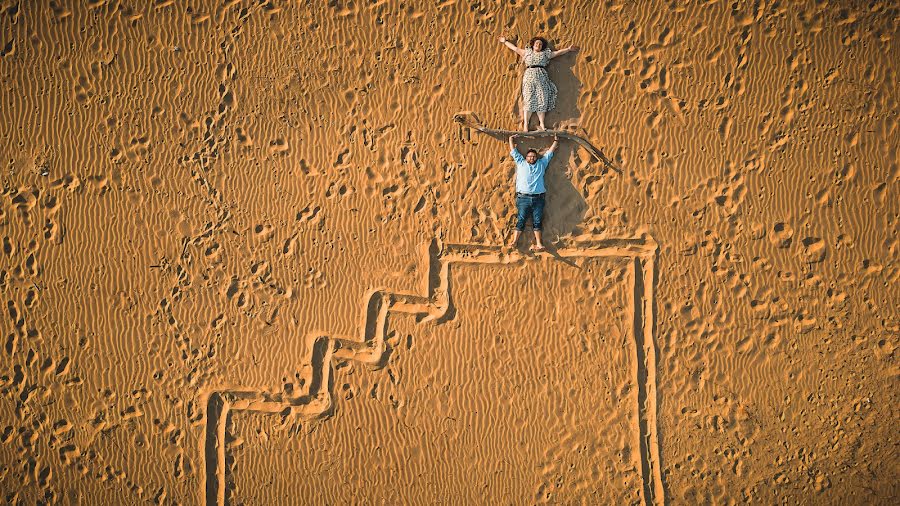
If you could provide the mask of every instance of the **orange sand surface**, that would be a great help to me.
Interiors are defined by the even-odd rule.
[[[900,369],[895,351],[900,335],[899,5],[889,1],[467,1],[107,0],[39,2],[0,0],[0,284],[5,312],[0,319],[0,502],[16,504],[535,504],[895,504],[900,502]],[[560,98],[547,123],[591,141],[611,164],[564,139],[547,173],[546,253],[530,254],[530,230],[516,248],[503,247],[514,225],[513,166],[505,140],[454,123],[454,114],[472,110],[489,128],[518,129],[521,65],[497,40],[502,34],[520,45],[541,34],[556,48],[580,46],[548,66]],[[521,141],[520,147],[547,148],[547,138]]]

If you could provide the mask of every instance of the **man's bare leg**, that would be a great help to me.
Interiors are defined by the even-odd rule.
[[[525,110],[523,110],[523,131],[528,131],[530,127],[528,127],[531,115],[531,111]]]
[[[531,248],[532,251],[543,251],[546,249],[542,241],[542,232],[539,230],[534,230],[535,244]]]
[[[516,247],[516,246],[521,235],[521,232],[518,230],[514,230],[512,237],[508,245],[510,247]]]
[[[545,121],[545,112],[537,112],[537,114],[539,121],[539,128],[542,130],[546,130]]]

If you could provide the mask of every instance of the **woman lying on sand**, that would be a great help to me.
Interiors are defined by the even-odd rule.
[[[545,130],[545,113],[555,108],[557,96],[557,87],[549,78],[546,67],[553,58],[571,52],[577,52],[579,47],[573,46],[556,51],[551,51],[547,46],[547,41],[541,37],[535,37],[531,40],[527,49],[522,49],[509,42],[505,37],[501,36],[498,40],[522,58],[526,66],[522,82],[523,106],[523,130],[528,132],[531,113],[536,111],[539,121],[539,129]]]

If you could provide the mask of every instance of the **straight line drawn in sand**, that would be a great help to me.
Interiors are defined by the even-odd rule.
[[[507,138],[513,135],[524,137],[558,137],[570,140],[574,142],[589,152],[594,159],[602,162],[608,167],[622,175],[622,170],[615,166],[609,158],[605,156],[603,152],[584,138],[565,130],[549,130],[519,131],[499,129],[493,129],[485,127],[477,116],[471,112],[462,112],[454,115],[454,120],[463,126],[491,136]]]
[[[333,362],[355,361],[380,367],[387,359],[386,330],[388,313],[414,315],[422,322],[441,322],[447,319],[451,307],[450,284],[450,265],[455,264],[514,265],[532,257],[515,251],[506,253],[500,246],[464,244],[441,244],[435,239],[420,249],[428,264],[428,273],[424,281],[424,295],[392,292],[385,289],[370,290],[366,295],[359,336],[334,336],[323,333],[311,333],[306,336],[306,355],[301,364],[311,366],[311,377],[305,392],[299,394],[271,393],[237,386],[213,389],[200,394],[206,406],[205,432],[203,453],[205,460],[205,484],[203,490],[208,505],[224,505],[226,498],[226,454],[227,422],[232,412],[247,411],[308,418],[328,416],[334,406],[329,385]],[[657,243],[645,235],[637,238],[617,238],[575,242],[558,250],[541,254],[545,259],[604,258],[628,259],[633,269],[632,303],[631,307],[636,365],[633,376],[638,392],[636,410],[638,425],[634,438],[640,452],[643,501],[645,505],[665,505],[665,493],[662,479],[657,420],[656,347],[655,338],[655,300]]]

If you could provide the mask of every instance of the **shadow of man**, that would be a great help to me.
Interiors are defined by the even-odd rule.
[[[547,191],[543,231],[544,239],[549,245],[559,241],[561,237],[571,233],[581,224],[587,211],[587,202],[572,182],[570,169],[573,152],[576,148],[570,143],[566,142],[560,144],[545,173],[545,184]]]

